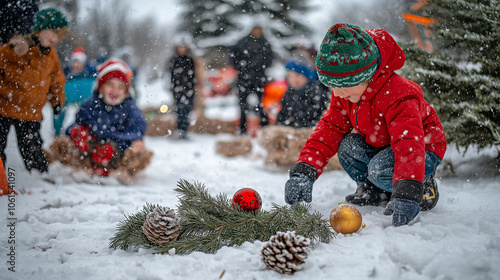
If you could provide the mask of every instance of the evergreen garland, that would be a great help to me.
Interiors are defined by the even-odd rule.
[[[180,220],[181,231],[177,240],[163,245],[155,245],[146,238],[142,232],[142,226],[146,216],[158,205],[146,204],[141,212],[130,216],[118,225],[117,232],[110,242],[110,248],[125,250],[133,246],[142,246],[148,248],[154,248],[155,252],[163,254],[175,249],[175,254],[188,254],[194,251],[209,253],[214,253],[223,246],[239,246],[248,241],[252,242],[256,240],[266,241],[278,232],[294,231],[298,234],[315,241],[329,243],[334,234],[327,220],[318,212],[310,213],[311,206],[303,204],[296,205],[293,209],[287,206],[279,206],[274,203],[271,211],[261,210],[254,212],[246,212],[233,208],[231,201],[226,195],[220,194],[214,197],[210,195],[203,184],[196,182],[192,184],[185,180],[180,180],[175,191],[179,193],[179,199],[178,212]]]

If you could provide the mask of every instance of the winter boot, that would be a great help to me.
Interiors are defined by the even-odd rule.
[[[420,202],[420,207],[422,211],[426,211],[431,209],[435,207],[439,199],[439,196],[438,187],[433,175],[432,175],[424,179],[424,190],[423,199],[421,203]]]
[[[366,183],[359,183],[355,193],[346,196],[346,202],[362,206],[367,205],[382,206],[386,205],[389,200],[391,196],[391,193],[383,190],[379,188],[370,182]]]

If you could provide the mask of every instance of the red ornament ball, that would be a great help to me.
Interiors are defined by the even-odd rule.
[[[239,190],[234,194],[233,199],[232,206],[236,209],[235,205],[239,205],[241,209],[247,212],[256,211],[260,209],[262,202],[261,198],[258,192],[253,189],[249,188],[243,188]]]

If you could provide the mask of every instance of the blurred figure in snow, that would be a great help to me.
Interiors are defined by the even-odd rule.
[[[329,100],[327,91],[320,84],[312,61],[309,55],[302,52],[294,52],[286,63],[285,67],[287,71],[286,78],[288,84],[288,88],[281,102],[281,109],[277,117],[277,124],[280,125],[290,126],[295,128],[310,127],[314,127],[321,117]]]
[[[67,79],[82,77],[91,77],[96,75],[97,71],[94,65],[87,61],[87,56],[83,47],[76,47],[70,57],[70,61],[69,62],[64,69],[64,73]]]
[[[190,52],[190,36],[184,35],[180,35],[174,39],[175,55],[170,60],[168,64],[168,69],[170,76],[171,88],[176,105],[177,123],[177,130],[174,136],[179,139],[187,139],[187,133],[188,129],[190,112],[192,111],[194,102],[194,87],[196,82],[195,75],[195,64]]]
[[[108,176],[110,171],[118,167],[123,157],[132,158],[136,156],[140,161],[142,170],[149,162],[152,153],[146,150],[143,140],[147,126],[146,122],[129,93],[132,75],[131,69],[121,60],[111,59],[99,66],[95,91],[91,97],[85,100],[77,114],[75,123],[68,128],[66,132],[83,157],[90,160],[93,172],[99,176]],[[64,143],[64,138],[56,138],[55,143]]]
[[[92,86],[94,82],[97,72],[96,68],[87,61],[87,57],[83,48],[84,47],[76,47],[71,56],[68,64],[64,69],[66,80],[65,90],[66,100],[65,104],[61,108],[61,114],[53,116],[53,123],[56,136],[60,136],[68,105],[73,104],[79,106],[86,98],[90,97],[92,90]]]
[[[288,204],[295,204],[302,201],[311,202],[313,184],[328,162],[336,153],[343,168],[357,184],[356,192],[346,196],[346,202],[362,206],[366,205],[385,206],[384,215],[392,215],[392,226],[408,225],[420,211],[432,209],[438,201],[439,195],[434,175],[446,151],[446,138],[439,118],[434,109],[424,100],[422,89],[416,84],[394,72],[404,66],[405,54],[390,34],[382,29],[364,30],[352,24],[340,23],[332,26],[323,39],[315,64],[320,81],[333,89],[331,104],[304,145],[297,161],[289,171],[290,177],[285,186],[285,199]],[[351,133],[354,128],[357,133]]]
[[[48,171],[48,164],[46,156],[42,149],[43,141],[40,134],[41,122],[43,118],[42,110],[47,101],[49,101],[55,114],[59,114],[61,106],[65,103],[64,89],[65,79],[63,71],[55,46],[67,32],[68,20],[58,9],[50,8],[40,11],[36,14],[33,28],[34,32],[24,36],[18,41],[5,44],[0,47],[0,74],[2,78],[0,82],[0,153],[3,163],[6,164],[6,156],[4,152],[10,127],[14,126],[18,141],[18,147],[24,162],[26,169],[30,171],[34,169],[44,173]]]
[[[0,6],[0,46],[10,41],[15,35],[26,35],[32,33],[35,14],[39,11],[38,5],[36,0],[19,0],[15,1],[1,1]],[[13,41],[20,39],[18,36]]]
[[[237,86],[239,93],[240,115],[240,134],[247,134],[247,126],[246,122],[247,114],[251,111],[255,111],[260,117],[260,122],[261,126],[269,125],[269,121],[266,115],[261,102],[263,95],[264,87],[267,82],[266,69],[271,66],[274,56],[270,44],[264,36],[262,26],[255,25],[249,34],[238,41],[236,45],[232,46],[230,49],[232,63],[238,72]],[[257,105],[253,108],[250,108],[247,98],[254,93],[258,99]]]
[[[310,39],[302,38],[298,40],[297,40],[294,47],[292,49],[292,53],[300,52],[312,59],[312,61],[315,61],[317,55],[317,51],[314,46]]]
[[[138,73],[138,67],[134,61],[133,56],[133,48],[130,46],[124,46],[118,50],[119,55],[117,56],[123,61],[124,61],[131,70],[133,74],[133,76],[131,82],[131,93],[134,99],[138,101],[139,95],[139,90],[138,92],[136,81]]]
[[[99,65],[103,63],[107,60],[108,60],[108,52],[105,47],[100,47],[98,50],[98,54],[95,60],[96,65]]]

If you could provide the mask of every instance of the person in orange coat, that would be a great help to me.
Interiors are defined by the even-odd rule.
[[[55,114],[59,113],[61,106],[65,101],[64,88],[65,78],[57,52],[54,47],[67,32],[68,20],[58,9],[50,8],[38,12],[35,17],[33,33],[16,40],[0,46],[0,154],[2,161],[6,164],[6,155],[4,151],[7,144],[7,136],[11,126],[14,126],[18,141],[18,146],[26,168],[29,172],[33,169],[43,173],[48,171],[48,162],[42,148],[43,141],[40,134],[41,122],[43,118],[42,109],[48,100],[52,106]]]

